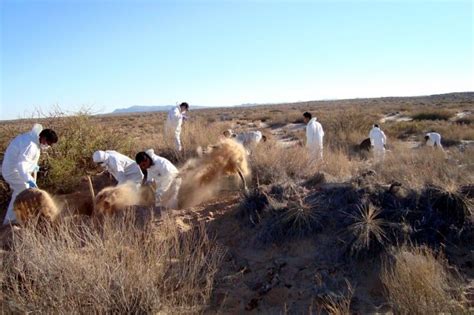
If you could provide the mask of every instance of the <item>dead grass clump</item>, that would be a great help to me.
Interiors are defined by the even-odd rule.
[[[395,312],[401,314],[428,314],[451,313],[462,313],[468,311],[463,308],[459,302],[459,284],[454,276],[449,273],[447,261],[441,256],[437,257],[431,250],[425,247],[404,247],[393,250],[391,259],[384,264],[381,279],[385,288],[385,293],[386,297],[392,305]]]
[[[388,224],[384,219],[380,218],[381,210],[375,207],[371,204],[364,203],[356,205],[355,213],[346,213],[351,218],[352,222],[347,229],[351,234],[353,239],[350,248],[351,253],[357,255],[363,252],[368,252],[382,248],[387,240],[387,236],[385,230]]]
[[[244,198],[240,204],[237,215],[240,218],[246,221],[248,220],[251,224],[255,226],[259,224],[263,218],[264,214],[273,211],[277,207],[277,203],[270,195],[266,193],[263,187],[256,187],[249,192]]]
[[[333,315],[346,315],[351,314],[351,308],[352,298],[354,294],[354,290],[349,282],[346,279],[347,288],[346,292],[343,292],[339,294],[329,295],[322,299],[322,307],[328,314]]]
[[[22,223],[26,224],[45,220],[50,222],[54,222],[60,212],[54,201],[46,191],[35,188],[31,188],[23,191],[17,196],[14,202],[14,211],[17,217]]]
[[[56,229],[41,233],[27,227],[16,233],[13,242],[13,251],[3,259],[1,279],[2,310],[8,313],[121,313],[199,313],[208,304],[215,274],[223,256],[223,252],[212,239],[208,238],[202,228],[185,234],[181,233],[174,222],[166,220],[158,227],[149,223],[139,229],[131,217],[123,218],[112,217],[105,219],[102,229],[98,230],[88,223],[78,224],[65,222]]]
[[[283,201],[281,205],[272,212],[272,216],[265,222],[257,238],[265,244],[270,244],[274,243],[279,244],[292,240],[305,238],[322,230],[322,216],[319,210],[319,204],[313,200],[312,204],[294,189],[290,195],[289,199]]]
[[[460,228],[467,222],[470,215],[469,206],[469,202],[466,197],[456,191],[445,190],[438,187],[429,187],[423,192],[429,200],[429,205],[434,212],[448,225],[453,225]]]

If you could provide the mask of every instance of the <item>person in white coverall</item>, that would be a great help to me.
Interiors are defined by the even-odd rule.
[[[375,161],[383,161],[385,154],[386,136],[384,133],[377,124],[374,124],[374,125],[369,134],[370,141],[374,151],[374,155]]]
[[[147,182],[154,182],[157,184],[156,197],[156,206],[160,205],[173,208],[177,206],[177,197],[180,183],[180,179],[176,178],[179,172],[177,168],[168,160],[155,154],[153,148],[146,151],[137,153],[135,160],[144,174]],[[166,200],[161,200],[166,196]]]
[[[118,184],[122,184],[126,182],[131,182],[138,185],[142,184],[143,178],[143,174],[140,168],[136,162],[127,156],[115,151],[110,150],[104,151],[98,151],[94,152],[93,157],[93,161],[97,163],[103,167],[117,180]]]
[[[324,132],[321,124],[317,121],[316,117],[312,117],[311,113],[307,112],[303,113],[303,118],[306,125],[306,136],[307,140],[306,142],[306,146],[309,151],[311,155],[320,160],[323,158],[323,142]]]
[[[182,146],[180,137],[182,124],[184,119],[186,119],[185,113],[189,110],[189,106],[185,101],[178,106],[172,108],[168,113],[167,120],[165,126],[165,134],[167,138],[173,138],[175,145],[177,151],[182,151]]]
[[[256,147],[258,143],[262,142],[261,141],[265,142],[267,139],[265,135],[263,135],[261,131],[254,131],[244,132],[239,134],[235,134],[231,129],[229,129],[225,131],[224,130],[223,134],[225,138],[234,138],[234,140],[243,145],[246,149],[250,149],[250,150]]]
[[[441,148],[439,149],[443,150],[443,148],[441,144],[441,135],[438,133],[434,132],[430,132],[425,135],[425,139],[426,143],[427,146]]]
[[[19,193],[28,188],[37,188],[36,181],[36,173],[39,169],[38,164],[41,149],[46,149],[57,142],[58,138],[55,132],[50,129],[43,129],[40,124],[35,124],[31,131],[20,135],[14,138],[7,147],[2,164],[2,176],[9,185],[12,190],[12,196],[3,224],[8,224],[17,221],[13,208],[14,202]]]

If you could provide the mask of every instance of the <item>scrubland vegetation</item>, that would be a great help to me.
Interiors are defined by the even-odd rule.
[[[2,230],[3,245],[0,300],[2,312],[68,313],[241,313],[245,311],[273,313],[314,313],[333,314],[389,312],[400,314],[472,313],[473,237],[472,206],[474,170],[474,148],[465,141],[473,141],[472,112],[457,118],[456,114],[473,109],[474,96],[453,94],[445,96],[337,101],[192,111],[183,129],[184,154],[178,154],[163,136],[164,113],[137,114],[126,116],[94,116],[86,113],[70,116],[53,113],[35,121],[57,131],[61,141],[42,156],[38,185],[53,194],[69,193],[79,189],[81,176],[99,173],[90,159],[95,149],[112,149],[133,157],[139,151],[150,148],[179,166],[196,155],[196,149],[216,142],[222,131],[231,128],[237,131],[259,128],[270,140],[258,146],[249,157],[252,179],[249,195],[223,189],[211,202],[189,209],[162,211],[130,208],[124,215],[106,219],[102,224],[83,216],[65,218],[55,225],[38,229],[31,225],[16,231]],[[324,126],[324,161],[314,161],[303,148],[305,136],[300,114],[310,110]],[[378,122],[388,136],[388,150],[383,163],[374,164],[369,153],[359,151],[357,145],[367,137],[372,124]],[[9,141],[17,134],[31,129],[33,119],[0,124],[0,159]],[[425,132],[440,131],[446,152],[418,146]],[[4,182],[0,181],[1,210],[7,209],[9,191]],[[291,145],[280,145],[286,139]]]

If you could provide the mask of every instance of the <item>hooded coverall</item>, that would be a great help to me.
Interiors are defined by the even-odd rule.
[[[306,146],[309,151],[313,155],[318,159],[323,159],[323,142],[324,132],[321,124],[317,120],[316,118],[312,118],[308,123],[306,127],[306,135],[307,139]]]
[[[374,157],[376,161],[381,161],[383,160],[385,155],[385,151],[386,137],[384,133],[381,129],[377,127],[373,127],[370,132],[369,134],[370,142],[374,149]]]
[[[179,172],[177,168],[168,160],[155,154],[153,148],[146,151],[152,160],[152,165],[148,168],[147,173],[147,181],[150,182],[154,181],[157,185],[156,196],[156,206],[161,205],[163,206],[174,207],[177,205],[177,197],[179,189],[180,183],[180,179],[176,178]],[[166,200],[166,204],[162,204],[162,198],[165,194],[171,196]]]
[[[165,134],[168,138],[172,137],[174,138],[175,146],[178,151],[182,151],[182,146],[180,138],[181,128],[184,115],[181,113],[180,106],[177,106],[173,108],[168,112],[167,120],[165,126]]]
[[[443,148],[441,144],[441,136],[439,133],[433,132],[431,132],[426,134],[429,138],[426,143],[428,146],[433,147],[439,147],[440,149],[444,149]]]
[[[3,223],[4,225],[17,220],[13,207],[16,197],[24,190],[30,187],[28,181],[35,182],[35,178],[31,174],[37,170],[40,154],[39,134],[42,130],[42,126],[36,123],[32,130],[29,132],[19,135],[11,141],[6,150],[2,165],[2,176],[9,185],[12,190],[12,197],[5,217]]]
[[[142,183],[143,178],[143,174],[140,169],[140,168],[136,162],[127,156],[115,151],[111,150],[105,151],[97,151],[94,153],[93,160],[97,163],[102,162],[105,168],[118,182],[118,184],[122,184],[126,182],[132,182],[138,185]]]

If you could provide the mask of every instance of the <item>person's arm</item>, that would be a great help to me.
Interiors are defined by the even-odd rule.
[[[386,136],[384,132],[382,131],[381,130],[383,142],[384,146],[386,143]]]
[[[18,158],[17,168],[20,176],[25,182],[31,182],[29,181],[36,182],[31,174],[36,166],[36,158],[39,153],[39,149],[36,144],[31,142],[21,153]]]
[[[372,129],[369,134],[369,137],[371,146],[374,146],[374,142],[373,131]]]
[[[307,125],[306,136],[307,136],[306,143],[306,147],[310,147],[314,140],[314,131],[312,127],[312,126]]]

